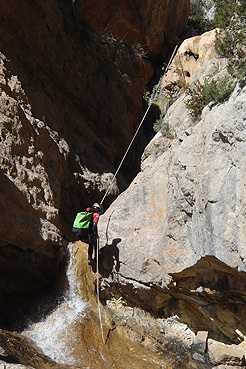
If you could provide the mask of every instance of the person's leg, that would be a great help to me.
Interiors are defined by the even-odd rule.
[[[95,256],[94,257],[96,261],[97,257],[97,251],[98,243],[96,238],[93,247],[94,245],[94,251],[95,255],[94,253]]]
[[[88,264],[91,264],[92,262],[93,247],[94,243],[93,244],[93,239],[92,235],[88,235],[89,244],[88,249]]]
[[[93,244],[89,244],[88,251],[88,263],[91,264],[92,262],[92,258],[93,248]]]

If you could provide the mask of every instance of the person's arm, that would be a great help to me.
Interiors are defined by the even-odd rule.
[[[93,220],[92,229],[94,235],[96,235],[94,236],[98,238],[99,237],[98,232],[98,228],[99,214],[97,213],[93,213]]]

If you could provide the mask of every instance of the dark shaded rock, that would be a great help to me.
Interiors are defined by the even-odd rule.
[[[163,60],[167,55],[168,51],[168,44],[172,47],[185,30],[190,9],[190,2],[186,0],[179,0],[174,2],[167,0],[151,1],[153,0],[145,1],[134,0],[128,1],[113,1],[115,0],[103,1],[99,0],[87,1],[76,0],[74,4],[74,13],[76,18],[87,23],[99,32],[109,36],[113,36],[118,39],[130,44],[151,59],[159,59]]]
[[[0,291],[5,296],[4,301],[13,301],[13,296],[41,292],[56,284],[61,266],[65,264],[64,245],[72,238],[71,227],[75,214],[92,203],[101,199],[142,115],[142,93],[153,71],[151,65],[132,47],[114,39],[110,39],[76,23],[69,11],[70,7],[62,1],[24,1],[21,7],[18,1],[4,4],[0,10],[0,137],[1,141],[0,172],[0,261],[2,281]],[[145,127],[135,144],[138,149],[131,152],[131,156],[128,160],[130,176],[126,176],[123,171],[119,176],[119,184],[114,183],[105,204],[108,205],[121,189],[125,188],[132,175],[138,170],[141,152],[152,132],[152,127]]]

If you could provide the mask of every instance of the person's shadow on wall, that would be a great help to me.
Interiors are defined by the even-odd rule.
[[[121,242],[121,238],[117,238],[113,240],[111,244],[107,244],[99,250],[99,272],[103,277],[108,278],[113,271],[114,266],[115,268],[115,272],[119,272],[120,268],[119,253],[119,249],[117,246],[118,243]]]

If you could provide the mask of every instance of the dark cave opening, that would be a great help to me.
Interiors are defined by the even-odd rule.
[[[67,282],[65,273],[66,269],[66,256],[61,251],[57,256],[46,255],[43,253],[36,253],[32,250],[24,250],[18,246],[9,244],[5,246],[5,255],[3,247],[0,248],[0,278],[1,282],[0,295],[0,328],[12,331],[21,331],[27,327],[31,323],[37,322],[55,308],[61,299],[67,286]]]

